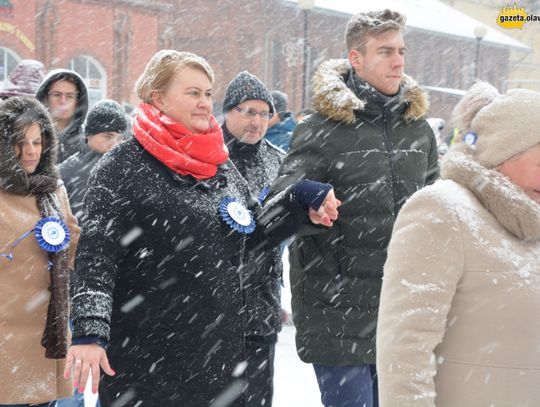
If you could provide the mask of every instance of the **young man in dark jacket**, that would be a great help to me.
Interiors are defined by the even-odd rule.
[[[121,105],[112,100],[104,100],[95,104],[89,111],[84,130],[86,145],[77,153],[71,156],[58,167],[67,190],[73,214],[79,218],[82,214],[83,201],[91,171],[102,156],[111,149],[123,141],[123,135],[131,124]]]
[[[240,73],[228,84],[223,105],[225,121],[222,126],[224,138],[228,148],[231,160],[249,187],[253,199],[263,202],[283,160],[285,153],[280,149],[263,138],[267,130],[269,121],[275,113],[272,96],[267,88],[256,76],[245,71]],[[243,291],[247,324],[246,335],[246,352],[247,366],[246,373],[248,384],[246,398],[248,407],[272,406],[274,361],[275,346],[278,333],[281,329],[280,285],[282,276],[282,265],[280,247],[268,251],[246,253],[247,260],[243,272]]]
[[[338,199],[343,201],[339,218],[331,229],[307,225],[297,233],[297,238],[291,245],[291,276],[293,319],[297,329],[296,341],[299,356],[303,361],[314,364],[324,406],[377,406],[377,389],[375,371],[375,340],[378,306],[387,247],[395,219],[401,206],[415,191],[432,182],[438,177],[437,147],[432,130],[423,118],[428,109],[427,96],[412,79],[404,75],[405,44],[401,33],[406,19],[397,12],[385,11],[362,13],[351,17],[346,30],[348,60],[331,60],[322,64],[313,78],[313,105],[315,113],[298,124],[293,134],[291,149],[284,161],[271,194],[277,193],[303,177],[333,184]]]
[[[36,98],[44,105],[46,106],[52,118],[58,138],[58,165],[81,149],[83,140],[82,127],[84,121],[88,110],[88,95],[86,86],[82,78],[75,71],[64,69],[58,69],[50,71],[41,84],[36,94]]]

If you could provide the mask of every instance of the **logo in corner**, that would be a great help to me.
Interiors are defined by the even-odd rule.
[[[518,8],[515,3],[513,8],[509,7],[503,7],[499,13],[497,17],[497,24],[501,27],[507,29],[512,29],[517,28],[522,29],[524,24],[528,21],[528,17],[527,13],[524,8]]]

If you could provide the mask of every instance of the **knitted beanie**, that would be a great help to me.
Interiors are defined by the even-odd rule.
[[[223,112],[225,113],[247,100],[261,100],[267,102],[271,113],[274,113],[274,106],[272,96],[266,86],[254,75],[246,71],[241,71],[236,77],[231,80],[226,89],[223,105]]]
[[[273,100],[275,109],[277,113],[287,112],[288,102],[288,98],[286,94],[282,92],[275,90],[271,92],[271,93]]]
[[[116,102],[112,100],[103,100],[96,103],[89,111],[86,119],[85,128],[85,134],[87,137],[104,132],[115,132],[122,133],[126,131],[129,125],[129,120],[122,107]]]
[[[474,155],[478,162],[488,168],[494,168],[508,159],[527,150],[540,142],[540,93],[524,89],[513,89],[502,95],[492,86],[485,82],[479,82],[472,86],[467,93],[454,108],[453,115],[453,122],[460,129],[464,142],[473,145]]]

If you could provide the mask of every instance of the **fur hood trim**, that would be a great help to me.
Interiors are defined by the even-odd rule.
[[[346,85],[345,78],[351,73],[351,67],[350,62],[346,59],[336,59],[327,61],[320,65],[315,74],[312,82],[313,94],[313,106],[316,111],[322,115],[336,121],[342,121],[348,124],[352,124],[357,120],[355,111],[363,111],[368,101],[359,99],[351,89]],[[417,120],[423,117],[429,109],[429,105],[427,93],[410,77],[405,75],[401,84],[403,88],[403,101],[407,106],[403,114],[403,119],[406,121]]]

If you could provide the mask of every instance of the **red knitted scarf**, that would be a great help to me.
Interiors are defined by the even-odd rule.
[[[134,129],[134,136],[150,154],[172,170],[182,175],[190,175],[197,179],[207,179],[216,176],[218,165],[223,164],[229,157],[228,151],[224,143],[222,131],[215,118],[211,115],[209,131],[202,133],[193,133],[187,129],[180,123],[163,114],[159,109],[149,104],[141,103],[135,118]]]

